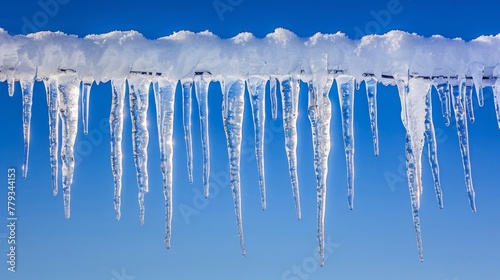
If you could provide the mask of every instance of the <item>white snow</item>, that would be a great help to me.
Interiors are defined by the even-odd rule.
[[[154,40],[148,40],[136,31],[121,32],[117,31],[100,35],[91,35],[81,38],[59,32],[40,32],[28,35],[11,36],[4,30],[0,28],[0,80],[39,79],[52,78],[63,73],[61,70],[74,70],[79,80],[103,82],[113,79],[127,78],[131,71],[142,71],[154,74],[158,73],[172,81],[193,77],[195,72],[209,71],[215,81],[229,76],[238,77],[247,77],[251,75],[278,76],[294,74],[310,75],[319,71],[324,71],[324,60],[329,70],[342,70],[359,81],[363,80],[363,73],[374,74],[374,78],[383,82],[382,75],[407,74],[409,69],[411,74],[417,74],[421,76],[432,76],[435,70],[443,69],[449,75],[472,75],[478,87],[482,69],[495,67],[500,59],[500,35],[492,36],[482,36],[469,42],[459,39],[449,39],[439,36],[427,38],[401,31],[392,31],[383,35],[368,35],[359,40],[351,40],[344,33],[328,34],[316,34],[309,38],[300,38],[290,31],[279,28],[264,38],[257,38],[249,33],[242,33],[231,39],[221,39],[208,31],[197,33],[182,31]]]

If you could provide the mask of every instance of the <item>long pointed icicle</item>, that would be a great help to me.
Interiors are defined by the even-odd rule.
[[[452,102],[454,110],[458,136],[459,143],[462,159],[464,171],[466,188],[471,209],[474,213],[476,211],[475,198],[475,193],[472,180],[469,146],[468,133],[468,128],[466,110],[465,104],[466,104],[464,86],[465,88],[465,79],[461,78],[452,85]]]
[[[373,77],[366,80],[365,79],[366,91],[368,101],[370,120],[370,122],[372,133],[375,157],[379,155],[378,127],[377,112],[377,80]]]
[[[425,113],[426,111],[425,124],[425,135],[427,142],[429,162],[431,167],[434,184],[434,188],[436,193],[436,197],[438,202],[438,205],[442,210],[443,206],[442,191],[440,181],[439,165],[438,161],[437,150],[437,144],[432,114],[432,107],[431,88],[427,93],[425,101],[426,105]]]
[[[53,195],[56,196],[58,192],[58,168],[59,163],[58,159],[59,139],[59,103],[58,80],[44,80],[46,91],[47,97],[48,111],[49,133],[49,148],[50,156],[51,176]]]
[[[82,102],[81,107],[82,111],[83,131],[86,136],[88,134],[88,130],[89,116],[90,95],[92,84],[94,82],[84,82],[86,81],[82,82]]]
[[[155,99],[157,114],[157,120],[160,155],[160,167],[163,178],[163,182],[165,205],[165,227],[166,231],[165,240],[165,244],[168,250],[170,248],[173,204],[172,203],[172,194],[173,156],[173,138],[174,110],[175,95],[176,89],[176,84],[172,82],[164,80],[159,80],[155,86]]]
[[[298,111],[299,89],[300,84],[298,79],[289,77],[281,80],[282,107],[283,113],[283,121],[285,137],[285,147],[288,160],[289,170],[291,179],[292,191],[295,203],[296,213],[298,219],[301,220],[300,192],[299,190],[297,166],[297,156],[296,152],[297,148],[297,125]]]
[[[401,120],[406,130],[406,149],[405,147],[406,155],[406,169],[408,180],[408,187],[410,190],[410,196],[413,204],[413,199],[412,192],[415,196],[415,204],[417,209],[420,209],[420,197],[422,193],[421,185],[416,183],[419,181],[415,181],[415,177],[420,178],[416,173],[418,169],[415,165],[415,155],[422,154],[417,151],[415,152],[410,142],[412,138],[408,131],[412,131],[413,127],[410,127],[411,125],[408,115],[408,103],[407,99],[410,92],[407,77],[403,77],[402,79],[397,78],[396,84],[398,88],[399,97],[401,104]],[[412,95],[414,98],[414,91],[412,91]],[[408,165],[411,160],[412,165]],[[412,176],[408,175],[412,171]],[[412,135],[421,135],[419,134],[415,134],[416,132]],[[423,111],[423,109],[421,108],[418,110]],[[418,235],[417,240],[418,242]]]
[[[443,82],[445,83],[435,83],[434,86],[435,86],[438,93],[441,105],[441,108],[444,121],[445,125],[448,126],[450,125],[451,111],[451,107],[450,105],[451,101],[450,90],[448,82]]]
[[[205,197],[209,197],[209,185],[210,163],[210,148],[209,141],[208,106],[208,93],[210,81],[209,73],[203,73],[205,74],[195,76],[195,93],[197,101],[199,108],[200,122],[201,132],[201,138],[203,154],[203,177],[204,193]]]
[[[114,206],[116,213],[116,219],[120,221],[121,213],[121,203],[122,175],[123,174],[122,167],[122,144],[124,116],[124,107],[126,87],[126,82],[124,78],[123,80],[111,80],[112,90],[112,99],[110,116],[109,121],[110,125],[111,165],[114,183]]]
[[[246,256],[244,244],[244,237],[242,223],[241,195],[240,164],[241,153],[242,133],[242,127],[244,112],[244,104],[245,82],[242,80],[230,81],[226,86],[226,91],[223,95],[223,102],[226,106],[226,113],[223,112],[223,119],[227,142],[230,170],[230,182],[234,204],[239,235],[241,251],[243,256]]]
[[[30,144],[30,132],[32,111],[33,89],[34,83],[33,79],[28,81],[21,81],[22,94],[23,114],[23,124],[24,146],[24,157],[22,169],[22,174],[23,178],[27,178],[29,158]]]
[[[193,160],[192,141],[192,122],[191,118],[192,112],[192,80],[182,81],[182,92],[183,114],[183,118],[184,136],[186,147],[187,160],[188,178],[190,183],[193,183],[193,163],[192,165]]]
[[[326,208],[327,181],[328,169],[328,162],[331,146],[330,127],[332,111],[331,102],[329,98],[329,92],[333,82],[333,78],[326,76],[314,79],[309,83],[308,98],[308,114],[311,125],[314,155],[314,164],[316,179],[317,205],[317,235],[319,246],[320,265],[324,266],[324,224]]]
[[[406,154],[406,163],[407,173],[409,184],[409,190],[411,203],[412,213],[412,217],[414,225],[415,230],[417,247],[419,259],[421,262],[424,260],[423,251],[423,246],[419,212],[420,204],[420,196],[419,191],[417,186],[415,186],[415,181],[418,176],[416,173],[416,162],[413,156],[414,152],[412,148],[411,139],[410,135],[407,132],[406,137],[406,142],[405,146]]]
[[[348,204],[351,211],[354,207],[354,142],[354,103],[355,81],[354,77],[346,75],[341,75],[336,78],[338,89],[338,93],[341,111],[342,127],[344,142],[347,172],[348,196]]]
[[[500,79],[497,79],[493,88],[494,97],[495,111],[496,111],[497,121],[499,129],[500,129]]]
[[[422,165],[421,160],[425,137],[426,105],[426,98],[430,87],[429,83],[419,78],[414,79],[410,79],[408,85],[403,87],[405,91],[399,95],[405,97],[400,101],[405,103],[403,112],[407,122],[403,122],[407,132],[410,148],[406,151],[411,153],[406,155],[414,165],[413,170],[408,170],[408,172],[414,172],[414,177],[408,175],[409,185],[413,187],[417,190],[416,195],[418,209],[420,206],[420,202],[423,191],[421,173],[422,175]]]
[[[248,91],[250,96],[253,120],[255,136],[255,152],[257,161],[259,176],[259,183],[261,199],[262,209],[266,210],[266,192],[265,179],[264,156],[264,145],[265,105],[265,96],[266,80],[262,78],[250,78],[248,81]]]
[[[415,228],[419,260],[423,262],[423,250],[421,234],[419,210],[420,206],[420,198],[423,192],[422,181],[422,154],[426,129],[426,99],[430,89],[430,82],[420,78],[410,79],[408,84],[402,81],[398,81],[398,86],[402,107],[402,120],[406,130],[406,141],[405,145],[406,157],[406,164],[409,190],[412,208],[412,214]]]
[[[74,146],[78,129],[78,112],[79,90],[79,84],[76,75],[68,75],[60,78],[59,83],[59,96],[60,114],[62,125],[62,143],[61,147],[62,177],[62,183],[64,202],[64,210],[65,216],[68,220],[70,217],[70,195],[73,178],[75,161],[74,154]]]
[[[139,190],[138,198],[140,210],[140,220],[141,224],[144,224],[144,214],[145,210],[144,203],[144,198],[149,189],[148,186],[148,172],[147,165],[148,155],[147,150],[149,139],[149,132],[147,126],[147,114],[149,102],[149,91],[150,81],[142,77],[133,77],[129,79],[129,89],[130,111],[132,122],[132,135],[134,155],[134,160],[136,168],[138,188]]]
[[[270,95],[271,105],[272,119],[275,120],[277,119],[278,111],[277,91],[277,82],[276,78],[272,77],[271,77],[269,82],[270,84]]]

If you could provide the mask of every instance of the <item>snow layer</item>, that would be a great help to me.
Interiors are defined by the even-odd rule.
[[[100,35],[89,35],[83,38],[58,32],[40,32],[27,35],[10,36],[5,30],[0,29],[0,81],[15,79],[20,80],[36,77],[39,81],[69,71],[75,71],[79,80],[103,82],[110,80],[127,78],[131,71],[145,72],[151,75],[160,75],[171,80],[190,78],[197,72],[210,72],[215,81],[229,76],[238,77],[247,77],[251,75],[276,76],[295,74],[307,75],[324,71],[325,63],[328,70],[341,70],[360,81],[364,74],[373,74],[377,80],[382,81],[383,75],[410,74],[429,76],[438,74],[475,76],[476,85],[483,69],[495,67],[500,61],[500,35],[479,37],[469,42],[459,39],[448,39],[438,35],[428,38],[400,31],[392,31],[383,35],[368,35],[359,40],[351,40],[344,33],[328,34],[318,33],[309,38],[300,38],[288,30],[279,28],[264,38],[257,38],[250,33],[242,33],[230,39],[222,39],[207,31],[197,33],[182,31],[154,40],[149,40],[136,31],[116,31]]]

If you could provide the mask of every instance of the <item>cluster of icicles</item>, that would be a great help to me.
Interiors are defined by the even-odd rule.
[[[240,188],[240,155],[245,89],[249,92],[255,132],[255,149],[258,167],[262,207],[266,209],[266,196],[264,168],[264,135],[266,87],[269,82],[269,94],[272,106],[272,118],[276,119],[278,114],[277,93],[277,82],[281,88],[282,112],[285,136],[285,144],[297,217],[301,217],[296,155],[297,139],[297,123],[300,81],[308,83],[308,115],[312,129],[317,190],[317,221],[321,263],[324,255],[324,226],[327,176],[330,147],[330,123],[332,108],[329,93],[335,78],[338,87],[347,170],[349,207],[353,209],[354,195],[354,141],[353,118],[355,90],[359,85],[353,76],[342,74],[305,77],[294,76],[270,77],[255,76],[244,79],[226,79],[220,82],[223,94],[223,121],[226,134],[230,169],[230,183],[233,196],[242,253],[245,255],[243,236]],[[444,121],[449,126],[452,110],[455,115],[468,195],[471,208],[475,211],[474,193],[469,158],[467,119],[474,121],[474,113],[472,107],[473,85],[471,78],[441,77],[428,78],[397,75],[393,77],[398,88],[402,107],[402,119],[406,132],[406,163],[413,218],[417,239],[419,258],[423,260],[419,217],[420,197],[422,193],[421,160],[424,142],[428,144],[429,157],[437,199],[441,208],[442,202],[435,132],[432,118],[431,90],[433,85],[437,90],[441,102]],[[148,190],[147,148],[149,139],[147,123],[148,97],[151,85],[153,88],[157,112],[157,122],[166,212],[166,247],[170,247],[172,214],[173,131],[174,101],[178,82],[140,74],[131,74],[128,79],[112,80],[112,104],[109,122],[111,134],[111,162],[115,192],[114,202],[118,220],[120,216],[120,206],[122,167],[122,137],[126,91],[128,85],[132,123],[134,156],[139,190],[140,220],[144,224],[144,197]],[[80,94],[84,133],[88,131],[90,89],[92,84],[80,82],[73,73],[65,73],[56,78],[43,79],[47,95],[50,136],[50,159],[54,196],[58,191],[58,177],[59,121],[62,122],[60,157],[62,164],[62,183],[65,217],[70,217],[70,191],[74,169],[74,145],[78,127]],[[212,78],[209,73],[198,73],[194,78],[181,80],[184,133],[186,142],[189,182],[193,181],[191,125],[193,85],[199,109],[203,154],[203,180],[205,196],[209,194],[210,157],[208,127],[208,92]],[[20,80],[23,98],[24,152],[23,178],[27,176],[30,134],[30,124],[34,80]],[[369,106],[374,152],[378,155],[377,111],[377,79],[367,74],[364,80]],[[500,84],[494,84],[496,111],[500,127],[500,112],[499,108]],[[477,102],[482,106],[484,100],[481,87],[476,87]],[[9,81],[9,94],[13,96],[13,81]]]
[[[436,196],[440,207],[442,203],[436,140],[432,116],[431,88],[437,89],[446,126],[454,112],[465,176],[465,182],[471,208],[475,212],[475,206],[468,141],[468,121],[474,121],[473,102],[474,91],[480,106],[484,105],[483,86],[493,86],[496,114],[500,128],[500,80],[495,79],[500,69],[498,48],[500,37],[481,37],[470,43],[436,37],[425,39],[413,34],[394,32],[379,36],[367,36],[359,41],[351,41],[342,34],[314,36],[304,41],[288,31],[278,29],[264,39],[257,39],[245,33],[225,42],[209,34],[177,33],[168,38],[156,41],[147,41],[136,33],[113,33],[81,39],[57,33],[40,33],[32,35],[11,37],[0,29],[0,80],[7,81],[10,96],[14,94],[14,83],[19,80],[22,90],[24,142],[23,178],[27,176],[28,166],[32,99],[35,80],[44,82],[47,96],[50,138],[50,159],[53,193],[58,193],[59,160],[62,164],[61,172],[65,217],[70,218],[70,190],[75,166],[74,145],[78,129],[79,109],[82,113],[84,133],[88,132],[90,90],[93,83],[111,80],[112,100],[109,123],[111,140],[111,167],[114,180],[114,204],[119,220],[122,183],[122,146],[125,98],[128,90],[132,127],[133,147],[139,192],[140,220],[144,224],[144,199],[148,189],[148,153],[149,134],[147,125],[148,97],[151,86],[154,92],[166,212],[166,247],[170,247],[172,218],[173,130],[176,87],[181,84],[183,118],[189,181],[193,182],[193,162],[191,121],[193,89],[199,110],[203,164],[204,195],[209,195],[210,154],[208,112],[209,87],[219,81],[223,95],[223,123],[226,135],[230,170],[230,184],[233,197],[242,254],[245,255],[241,210],[240,163],[245,92],[249,93],[255,133],[255,147],[262,207],[266,209],[266,195],[264,157],[265,98],[269,96],[273,120],[278,117],[277,88],[281,95],[285,145],[297,218],[301,217],[297,162],[297,125],[300,82],[308,84],[308,113],[312,129],[317,197],[317,233],[321,266],[324,259],[324,227],[328,162],[331,146],[330,123],[332,115],[332,105],[329,94],[335,79],[339,98],[347,169],[348,203],[352,210],[354,203],[354,95],[361,82],[365,82],[375,155],[379,154],[377,119],[377,83],[397,85],[401,102],[401,116],[406,132],[405,146],[407,174],[419,256],[423,260],[419,212],[422,190],[422,148],[427,142]],[[156,72],[131,71],[149,69]],[[234,74],[225,74],[232,69]]]

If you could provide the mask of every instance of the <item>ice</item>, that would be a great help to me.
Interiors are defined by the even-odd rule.
[[[22,169],[22,174],[23,178],[27,178],[30,146],[30,139],[32,108],[33,92],[34,80],[29,80],[27,81],[21,81],[22,94],[23,116],[23,124],[24,146],[24,157]]]
[[[452,101],[457,127],[458,138],[463,165],[465,178],[466,189],[468,194],[469,203],[472,211],[476,212],[475,193],[472,180],[469,146],[468,133],[468,128],[465,103],[466,105],[466,99],[465,92],[466,82],[464,78],[454,78],[451,83],[452,91]]]
[[[144,77],[136,76],[128,79],[129,87],[130,112],[132,123],[132,135],[134,155],[134,160],[136,168],[137,178],[137,182],[139,191],[138,198],[140,210],[140,220],[141,224],[144,224],[144,210],[145,212],[144,201],[145,193],[149,192],[148,183],[148,172],[147,163],[148,155],[147,150],[149,139],[149,133],[147,125],[147,114],[149,102],[149,93],[150,81]]]
[[[8,80],[7,78],[8,92],[9,96],[12,97],[14,96],[15,90],[15,79],[13,78],[9,78]]]
[[[82,82],[82,102],[81,104],[82,112],[83,130],[85,135],[89,134],[88,133],[89,113],[90,91],[91,93],[92,82],[84,82],[86,81]]]
[[[441,104],[441,108],[445,125],[448,126],[450,125],[451,111],[451,103],[450,88],[448,83],[447,81],[443,83],[435,83],[434,86],[436,87],[439,97]]]
[[[498,126],[500,130],[500,80],[497,80],[493,88],[494,88],[494,100],[496,113]]]
[[[473,63],[469,68],[469,71],[473,80],[473,82],[475,89],[477,99],[479,107],[483,107],[484,103],[484,95],[483,90],[482,83],[484,72],[484,66],[481,65],[477,63]]]
[[[285,137],[285,148],[287,157],[292,188],[292,192],[294,199],[297,218],[301,220],[300,194],[298,182],[297,160],[297,156],[296,152],[297,148],[297,139],[298,141],[297,130],[298,106],[300,83],[298,79],[293,77],[288,77],[280,79],[282,98],[283,122]]]
[[[473,123],[475,119],[474,116],[473,100],[472,95],[472,88],[473,90],[472,80],[470,79],[466,79],[466,84],[465,88],[462,89],[466,91],[465,92],[466,101],[467,113],[468,117],[471,123]]]
[[[73,178],[75,161],[74,154],[74,146],[78,129],[78,112],[79,90],[79,84],[76,75],[62,75],[59,80],[59,100],[61,124],[62,130],[61,136],[62,142],[61,141],[62,183],[64,202],[64,210],[65,216],[68,220],[70,217],[70,194]]]
[[[182,89],[183,117],[184,137],[186,146],[188,177],[190,183],[193,183],[193,165],[192,136],[192,121],[191,117],[192,113],[192,85],[193,83],[191,79],[182,81]]]
[[[339,102],[341,111],[342,127],[346,160],[348,192],[348,205],[351,210],[354,208],[354,151],[354,103],[355,81],[354,77],[346,75],[339,75],[336,79],[338,90]]]
[[[59,147],[59,98],[58,81],[54,79],[45,79],[44,82],[46,90],[48,109],[49,138],[50,150],[50,157],[51,175],[53,195],[57,195],[58,191],[58,170],[59,166],[58,155],[57,155]]]
[[[308,116],[311,124],[314,155],[314,166],[316,178],[317,208],[317,235],[319,246],[320,265],[324,266],[324,242],[325,238],[324,225],[326,206],[328,164],[328,160],[331,146],[330,141],[330,126],[332,111],[331,102],[329,98],[329,92],[333,82],[333,77],[324,74],[315,77],[309,82],[308,93]]]
[[[208,106],[208,92],[210,81],[210,74],[206,73],[201,74],[203,75],[197,75],[195,78],[195,95],[198,103],[200,119],[201,135],[201,139],[203,154],[203,180],[205,198],[209,196],[209,185],[210,163],[210,148],[209,139]]]
[[[255,146],[262,208],[266,208],[264,157],[265,101],[269,98],[272,119],[278,118],[277,88],[280,88],[286,153],[297,218],[301,218],[297,155],[299,99],[300,82],[308,83],[308,115],[312,129],[317,198],[317,232],[321,265],[324,261],[324,229],[330,133],[331,103],[328,93],[335,77],[339,99],[347,172],[349,208],[354,207],[354,97],[361,81],[365,81],[374,153],[379,154],[377,119],[377,84],[397,85],[401,104],[401,119],[406,131],[404,148],[412,213],[416,234],[419,258],[423,260],[419,210],[422,194],[422,151],[426,141],[433,182],[439,207],[443,207],[436,139],[432,109],[431,86],[436,87],[445,126],[449,126],[452,111],[454,114],[470,206],[475,211],[474,190],[472,181],[467,120],[474,121],[474,91],[480,108],[485,102],[484,87],[492,87],[498,125],[500,129],[500,36],[481,36],[473,40],[450,39],[437,35],[428,38],[402,31],[393,31],[380,35],[368,35],[358,40],[351,40],[344,33],[326,34],[317,33],[308,38],[300,38],[289,30],[278,28],[261,39],[245,31],[233,38],[222,39],[208,31],[197,33],[182,31],[154,40],[148,39],[136,31],[118,31],[81,38],[59,32],[43,32],[12,36],[0,28],[0,81],[6,82],[10,97],[14,94],[17,80],[21,84],[23,108],[22,117],[24,140],[23,178],[27,176],[29,157],[31,107],[34,82],[42,80],[46,89],[49,122],[50,165],[53,195],[58,193],[59,159],[62,164],[62,180],[65,217],[70,215],[70,191],[75,165],[74,148],[77,131],[79,103],[81,108],[84,134],[88,133],[90,92],[92,85],[112,81],[112,99],[110,117],[111,167],[114,185],[114,204],[117,220],[121,217],[122,163],[122,140],[125,96],[128,82],[134,159],[139,192],[140,220],[144,224],[144,197],[148,190],[148,149],[149,135],[147,121],[149,87],[153,81],[165,202],[165,246],[170,247],[172,225],[173,119],[177,83],[181,83],[184,134],[189,182],[193,183],[192,110],[192,90],[194,86],[200,119],[204,194],[209,195],[210,154],[208,109],[209,105],[209,86],[212,81],[219,81],[223,95],[222,112],[228,147],[231,186],[234,202],[242,253],[245,254],[241,213],[240,154],[244,105],[245,80],[249,90],[255,137]],[[269,80],[269,97],[265,95]]]
[[[409,189],[411,204],[412,213],[412,217],[414,225],[416,238],[417,248],[419,260],[422,262],[424,260],[423,251],[423,246],[421,229],[419,207],[420,209],[420,194],[417,186],[415,186],[415,180],[419,180],[418,174],[416,174],[416,162],[413,156],[414,152],[411,146],[412,146],[410,136],[407,132],[406,139],[406,163],[407,173],[409,184]]]
[[[425,103],[426,107],[425,112],[425,136],[427,143],[428,154],[430,166],[432,171],[432,175],[434,183],[434,188],[436,193],[436,197],[438,202],[438,205],[442,210],[443,206],[442,191],[441,187],[439,166],[437,152],[437,144],[434,125],[432,114],[432,107],[431,88],[429,88],[425,98]]]
[[[270,87],[270,95],[271,105],[272,119],[275,120],[277,119],[278,111],[277,91],[277,82],[276,78],[271,77],[269,81]]]
[[[122,151],[122,140],[124,116],[124,107],[126,86],[126,82],[125,78],[120,80],[114,80],[111,82],[112,90],[112,99],[110,116],[109,120],[110,128],[111,162],[111,166],[114,184],[114,207],[117,214],[115,219],[119,220],[121,216],[121,202],[122,176],[123,172],[122,167],[123,156]]]
[[[264,157],[264,140],[265,110],[265,101],[266,85],[267,81],[263,78],[259,77],[253,77],[248,79],[248,91],[250,96],[255,138],[255,151],[257,162],[259,177],[259,183],[261,198],[261,204],[264,211],[266,208],[266,191],[265,180]]]
[[[365,80],[366,92],[367,96],[369,109],[370,123],[373,138],[374,152],[375,156],[379,155],[378,127],[377,112],[377,81],[374,77],[366,79]]]
[[[402,106],[402,120],[406,130],[406,162],[408,182],[412,209],[412,213],[416,234],[418,252],[420,261],[423,261],[423,254],[419,212],[421,196],[423,192],[422,179],[422,166],[421,161],[424,142],[424,138],[426,131],[426,114],[428,106],[427,102],[432,82],[421,78],[413,78],[408,81],[402,80],[398,81]]]
[[[173,135],[174,113],[174,106],[176,87],[176,82],[160,79],[154,86],[157,117],[158,134],[160,154],[160,167],[163,179],[163,183],[165,204],[165,226],[166,230],[165,243],[167,249],[170,248],[173,204],[172,199],[173,151]]]
[[[240,164],[242,135],[242,127],[244,111],[244,104],[245,82],[242,80],[231,80],[227,82],[223,96],[223,104],[225,104],[226,112],[223,112],[223,116],[224,128],[226,135],[229,159],[230,175],[230,183],[233,197],[241,251],[243,256],[246,256],[242,223],[241,194]]]

